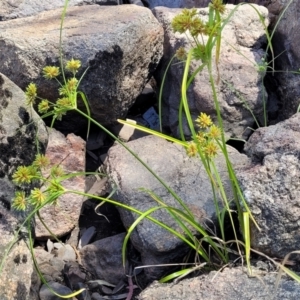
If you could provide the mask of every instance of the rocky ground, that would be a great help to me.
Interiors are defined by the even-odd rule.
[[[58,242],[37,217],[32,227],[35,239],[34,256],[47,283],[41,281],[35,270],[31,254],[28,248],[28,228],[21,231],[18,240],[6,258],[1,272],[0,299],[35,300],[61,299],[50,291],[49,287],[63,296],[82,288],[86,290],[75,299],[127,299],[299,299],[300,285],[280,273],[276,265],[257,252],[270,256],[276,262],[280,262],[289,252],[299,250],[299,153],[300,115],[296,114],[299,103],[299,78],[296,72],[299,68],[300,54],[297,46],[299,21],[296,12],[300,7],[300,2],[294,1],[282,19],[273,38],[273,45],[276,68],[289,72],[274,73],[257,72],[257,66],[265,56],[266,38],[264,29],[256,13],[246,5],[241,6],[223,32],[223,43],[219,67],[221,80],[217,87],[226,136],[246,140],[228,145],[229,154],[245,198],[261,230],[251,226],[251,246],[256,252],[252,255],[253,273],[249,277],[238,255],[233,254],[229,265],[214,271],[206,269],[204,265],[187,278],[168,284],[160,284],[156,281],[177,268],[156,266],[183,262],[190,249],[180,240],[146,219],[139,224],[130,239],[125,267],[122,261],[122,246],[127,230],[138,216],[134,213],[89,197],[70,193],[63,195],[56,206],[45,206],[39,215],[59,240]],[[78,77],[88,68],[79,88],[87,95],[94,120],[104,125],[152,168],[185,202],[199,223],[216,234],[215,216],[211,186],[199,159],[188,158],[183,147],[137,131],[128,126],[117,124],[117,119],[130,119],[150,128],[158,129],[157,97],[166,65],[179,46],[187,47],[187,37],[170,31],[170,22],[182,7],[198,7],[201,16],[207,19],[207,0],[119,0],[85,1],[71,0],[64,25],[63,46],[65,59],[80,58],[82,65]],[[0,0],[0,233],[2,237],[0,248],[0,258],[4,258],[16,231],[28,213],[17,213],[10,208],[16,187],[11,176],[19,166],[31,164],[38,151],[46,154],[52,164],[59,164],[66,173],[95,172],[87,175],[82,174],[64,181],[64,187],[102,197],[110,195],[110,199],[143,211],[155,206],[157,202],[139,188],[151,190],[169,205],[180,208],[173,198],[139,162],[105,132],[94,125],[86,140],[87,121],[76,114],[68,114],[51,129],[46,126],[34,110],[27,107],[24,91],[30,82],[36,83],[40,97],[54,101],[58,96],[56,84],[45,80],[40,72],[45,65],[59,65],[59,28],[63,1],[21,1],[14,3]],[[163,94],[163,127],[166,133],[178,136],[178,108],[183,67],[177,63],[172,65],[166,78]],[[189,91],[189,104],[194,119],[203,111],[216,120],[207,73],[203,72],[195,80]],[[265,25],[272,29],[279,14],[288,4],[288,0],[262,1],[247,1],[264,6],[255,6],[265,21]],[[233,195],[224,158],[219,154],[215,161],[228,197]],[[182,228],[163,210],[157,210],[153,216],[180,232]],[[287,263],[297,272],[297,255],[292,255]],[[263,98],[267,103],[268,126],[264,128]],[[241,1],[227,1],[227,14]],[[184,131],[187,138],[191,135],[185,123]],[[261,127],[257,128],[249,106]]]

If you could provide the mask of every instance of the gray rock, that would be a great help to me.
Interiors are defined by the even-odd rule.
[[[86,275],[82,270],[84,269],[78,263],[74,262],[69,262],[65,264],[64,269],[64,274],[68,279],[69,285],[74,288],[76,288],[76,284],[77,285],[82,282],[85,282],[86,276]]]
[[[223,121],[224,129],[228,136],[246,139],[251,132],[249,128],[253,128],[254,122],[253,116],[247,107],[251,109],[257,119],[262,123],[263,115],[263,96],[264,90],[262,82],[264,74],[257,71],[255,64],[260,63],[264,55],[263,44],[265,40],[265,32],[256,11],[245,4],[237,10],[222,31],[222,42],[219,67],[220,82],[216,86],[221,113]],[[169,70],[165,82],[163,94],[163,124],[171,129],[173,134],[178,135],[178,113],[181,94],[181,85],[183,73],[183,63],[174,63]],[[162,7],[155,7],[153,12],[165,30],[164,56],[161,66],[156,73],[156,79],[160,84],[167,65],[179,47],[183,46],[186,50],[190,50],[190,42],[184,34],[173,33],[170,25],[171,21],[181,10]],[[212,94],[211,86],[209,82],[208,72],[204,69],[195,79],[188,92],[188,100],[193,120],[197,118],[200,112],[204,112],[212,116],[216,121],[216,114]],[[265,19],[266,25],[268,25],[268,10],[261,6],[255,6]],[[198,9],[203,21],[208,19],[208,8]],[[199,62],[191,61],[191,72],[200,66]],[[191,135],[184,120],[184,134]],[[227,5],[227,15],[233,9],[234,5]],[[214,66],[214,77],[217,78],[217,71]]]
[[[118,284],[120,280],[124,277],[124,269],[122,265],[122,244],[126,233],[122,233],[117,235],[102,239],[85,246],[80,250],[80,255],[82,263],[85,269],[91,273],[96,275],[98,279],[102,279],[110,283],[114,284]]]
[[[54,256],[54,254],[52,254],[46,251],[42,248],[34,248],[34,253],[36,260],[39,265],[45,263],[46,261],[46,263],[50,262],[50,261]]]
[[[0,253],[1,262],[20,225],[24,220],[26,213],[18,213],[10,210],[16,187],[11,181],[12,175],[19,166],[24,165],[30,165],[33,161],[37,152],[36,141],[40,141],[40,149],[41,154],[47,145],[47,132],[44,124],[33,110],[27,108],[25,104],[25,96],[23,92],[5,76],[0,73],[0,177],[0,234],[1,238]],[[0,299],[6,300],[11,299],[37,299],[37,295],[33,292],[37,289],[38,281],[35,280],[35,273],[30,252],[24,240],[19,241],[21,242],[15,244],[6,258],[1,272],[0,289]],[[28,236],[26,230],[22,228],[23,236]]]
[[[265,253],[273,257],[283,257],[292,251],[300,248],[299,222],[300,214],[299,182],[300,174],[300,164],[299,160],[300,154],[300,115],[296,114],[292,118],[273,126],[258,129],[251,137],[246,146],[245,150],[253,160],[254,164],[251,168],[239,172],[238,176],[243,193],[253,215],[261,229],[261,232],[253,225],[251,229],[251,239],[252,247]]]
[[[199,158],[189,158],[184,148],[154,136],[147,136],[127,143],[128,147],[150,166],[155,173],[171,187],[190,209],[199,223],[205,226],[206,220],[215,219],[215,209],[210,181]],[[118,201],[141,211],[145,211],[159,205],[145,192],[139,191],[140,188],[148,189],[163,199],[165,203],[173,207],[181,208],[175,200],[157,180],[128,152],[123,147],[116,145],[109,150],[105,166],[112,185],[118,187],[118,192],[112,197]],[[186,252],[182,250],[183,242],[170,233],[147,220],[143,220],[131,236],[131,241],[136,249],[141,252],[143,265],[174,262]],[[228,198],[232,198],[232,194],[224,160],[221,155],[214,159],[222,179]],[[158,220],[170,226],[178,232],[182,231],[172,217],[164,210],[159,210],[151,215]],[[230,158],[234,162],[236,169],[244,167],[248,164],[248,158],[229,147]],[[118,208],[125,228],[129,228],[137,218],[137,214],[131,212],[124,209]],[[162,269],[147,268],[145,271],[149,277],[156,278],[161,275]]]
[[[26,17],[30,16],[35,15],[41,12],[59,8],[62,10],[65,1],[57,0],[48,1],[46,0],[0,0],[0,21],[3,21],[11,19]],[[96,0],[70,0],[68,4],[69,6],[89,4],[95,4]]]
[[[82,61],[82,68],[78,74],[79,78],[86,69],[90,67],[81,83],[80,89],[85,93],[88,98],[93,117],[103,125],[111,124],[115,122],[117,118],[123,118],[136,98],[141,92],[161,58],[163,50],[163,30],[149,9],[134,5],[105,6],[93,5],[78,7],[70,7],[64,23],[63,40],[63,51],[66,59],[76,58]],[[61,8],[23,19],[12,20],[0,23],[1,36],[0,41],[1,52],[0,59],[0,71],[7,75],[23,89],[31,82],[38,82],[39,94],[43,98],[55,101],[58,96],[56,82],[43,79],[41,69],[47,65],[58,65],[59,53],[59,30],[61,14]],[[78,121],[78,115],[72,114],[64,117],[62,122],[59,122],[61,128],[72,130],[81,130],[83,125]],[[78,104],[83,108],[82,100]]]
[[[74,250],[72,246],[68,244],[66,244],[59,248],[57,252],[57,256],[60,260],[67,261],[76,261],[76,255]]]
[[[85,143],[83,139],[73,134],[70,134],[66,137],[61,133],[52,128],[49,132],[49,143],[46,152],[46,156],[49,158],[51,166],[59,164],[66,174],[86,171],[85,170]],[[40,214],[46,224],[57,237],[61,237],[71,232],[78,223],[82,205],[84,201],[84,197],[79,195],[69,193],[63,195],[58,199],[59,207],[52,205],[47,205],[40,210]],[[65,189],[84,192],[85,188],[85,180],[84,176],[76,176],[63,181],[62,184]],[[43,225],[37,217],[36,220],[35,232],[37,240],[45,240],[52,237],[48,231]],[[48,175],[45,171],[44,176]]]
[[[140,294],[138,297],[139,300],[180,300],[184,299],[211,300],[217,300],[221,299],[228,300],[238,300],[242,299],[247,300],[267,300],[271,299],[290,300],[295,300],[299,299],[300,287],[299,283],[291,280],[285,276],[281,278],[279,286],[277,290],[275,289],[276,273],[265,274],[257,270],[253,269],[255,276],[249,277],[246,272],[239,268],[227,268],[220,272],[214,271],[202,276],[183,280],[176,284],[164,284],[154,283]]]
[[[80,249],[88,244],[90,244],[89,243],[96,233],[96,229],[93,225],[86,230],[84,232],[81,237],[79,241],[78,248],[79,249]]]
[[[153,8],[159,6],[163,6],[171,8],[191,8],[196,7],[198,8],[203,7],[207,7],[211,0],[148,0],[149,6],[151,8]]]
[[[43,284],[40,290],[39,297],[40,295],[40,300],[61,300],[61,297],[59,297],[55,295],[51,292],[47,286],[47,285]],[[59,283],[55,282],[49,282],[48,284],[55,292],[61,295],[65,295],[64,296],[71,294],[73,292],[68,287],[64,286]]]
[[[299,97],[300,95],[300,82],[299,75],[290,73],[290,71],[299,71],[300,57],[300,53],[297,41],[300,39],[300,33],[297,29],[299,26],[299,16],[298,12],[300,8],[300,1],[292,1],[292,3],[289,7],[280,21],[273,38],[272,43],[274,51],[274,55],[276,58],[276,70],[283,71],[274,74],[275,81],[273,85],[273,89],[276,94],[278,99],[279,113],[278,119],[281,120],[286,119],[295,114],[300,103]],[[283,10],[289,2],[288,0],[278,0],[276,1],[271,1],[276,5],[277,11]]]

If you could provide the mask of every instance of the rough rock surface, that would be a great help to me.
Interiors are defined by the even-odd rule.
[[[0,0],[0,21],[18,18],[26,17],[38,14],[40,12],[54,9],[63,7],[65,1],[61,0],[54,0],[50,1],[44,0]],[[68,6],[90,4],[95,4],[96,0],[69,0]]]
[[[44,283],[39,293],[40,299],[41,300],[58,300],[62,298],[55,295],[50,291],[48,286],[45,284]],[[64,296],[68,295],[72,293],[72,290],[65,286],[64,286],[57,282],[48,282],[49,286],[57,293]]]
[[[273,38],[274,57],[277,57],[275,61],[276,70],[284,72],[275,73],[275,81],[273,85],[277,97],[279,116],[278,115],[279,120],[286,119],[296,113],[297,109],[300,104],[300,80],[298,74],[292,74],[291,71],[299,71],[300,59],[300,55],[299,46],[297,42],[300,38],[300,33],[298,29],[299,25],[300,7],[300,1],[293,1],[292,3],[286,11],[277,28]],[[274,1],[283,8],[288,4],[289,0],[283,0],[279,1]]]
[[[147,136],[127,143],[128,147],[150,166],[155,173],[165,181],[167,185],[171,187],[192,211],[198,222],[204,224],[206,219],[214,219],[215,208],[210,183],[199,158],[188,158],[184,148],[154,136]],[[141,211],[145,211],[158,205],[147,192],[139,191],[143,188],[151,191],[163,199],[168,205],[179,208],[179,205],[160,183],[130,153],[121,146],[117,145],[109,150],[105,164],[112,186],[117,185],[118,191],[113,197],[119,201]],[[183,242],[170,233],[151,222],[144,219],[130,237],[134,247],[141,253],[143,265],[173,262],[185,253],[178,250],[183,248]],[[216,158],[216,164],[224,183],[228,196],[232,195],[226,169],[225,162],[221,155]],[[172,217],[165,210],[158,210],[152,216],[165,223],[180,232],[181,230]],[[245,166],[248,162],[247,157],[238,153],[234,148],[229,148],[230,156],[237,169]],[[119,211],[124,225],[127,229],[137,218],[137,214],[120,208]],[[161,269],[154,269],[148,268],[144,271],[151,277],[156,278],[161,275]]]
[[[300,214],[300,185],[299,181],[300,175],[300,114],[296,114],[291,118],[276,125],[258,129],[251,137],[245,148],[246,153],[252,158],[253,166],[246,170],[241,171],[238,176],[245,198],[249,205],[251,211],[262,231],[259,231],[254,225],[251,231],[252,235],[251,239],[252,247],[274,257],[283,257],[292,251],[300,249],[300,226],[299,222]]]
[[[105,6],[91,5],[77,7],[69,7],[64,23],[63,36],[63,50],[65,59],[80,59],[82,63],[81,72],[77,73],[79,78],[88,67],[90,67],[81,82],[80,88],[87,96],[93,116],[103,125],[115,122],[117,118],[123,118],[136,98],[141,92],[160,59],[163,51],[163,30],[149,9],[134,5]],[[58,65],[59,51],[59,30],[61,14],[61,9],[41,13],[33,17],[11,20],[0,23],[0,45],[1,49],[0,60],[0,70],[23,89],[31,82],[37,82],[39,95],[43,98],[56,101],[57,82],[43,79],[41,69],[47,65]],[[81,126],[76,117],[72,115],[68,118],[64,116],[61,127],[69,127],[76,131]]]
[[[184,299],[211,300],[217,300],[221,299],[228,300],[238,300],[242,299],[247,300],[257,299],[262,300],[276,299],[285,300],[295,300],[299,299],[300,287],[299,283],[282,276],[278,289],[275,289],[276,273],[265,274],[256,269],[253,270],[256,277],[250,277],[240,268],[227,268],[220,272],[214,271],[202,276],[191,279],[186,279],[181,281],[177,284],[164,284],[154,283],[140,294],[138,300],[180,300]]]
[[[70,134],[66,137],[61,133],[53,129],[49,129],[49,143],[46,152],[46,156],[49,158],[51,165],[60,165],[66,174],[86,171],[85,170],[85,143],[83,139],[73,134]],[[46,224],[57,237],[61,237],[71,232],[72,229],[77,225],[84,199],[84,196],[68,193],[59,198],[57,206],[49,205],[46,206],[40,210],[40,214]],[[63,181],[63,185],[66,189],[84,192],[85,190],[85,180],[84,176],[76,176]],[[46,240],[52,237],[37,217],[36,220],[35,232],[37,240],[38,239]]]
[[[210,0],[148,0],[149,6],[151,9],[158,6],[162,6],[172,8],[191,8],[196,7],[200,8],[201,7],[205,7],[212,1]]]
[[[262,81],[264,74],[257,71],[255,64],[259,64],[264,54],[262,47],[265,37],[264,29],[255,10],[244,5],[237,10],[222,32],[222,43],[219,67],[220,82],[217,86],[218,96],[225,132],[232,137],[247,138],[251,131],[248,127],[252,128],[254,124],[254,119],[248,108],[250,108],[258,120],[262,121],[264,92]],[[169,70],[165,82],[163,96],[163,123],[171,129],[172,133],[178,134],[178,111],[181,94],[181,86],[183,71],[183,63],[174,63]],[[185,35],[171,32],[170,22],[181,10],[162,7],[157,7],[153,10],[155,15],[165,30],[164,57],[161,67],[156,71],[158,83],[161,81],[167,65],[177,49],[182,46],[189,50],[189,43]],[[188,93],[189,104],[192,116],[195,120],[200,112],[205,112],[215,118],[216,116],[208,74],[206,70],[197,75]],[[268,25],[268,10],[261,6],[256,6],[263,16]],[[204,8],[198,10],[205,21],[207,17],[208,9]],[[200,64],[192,61],[191,70],[195,70]],[[227,14],[233,9],[234,5],[227,5]],[[187,125],[184,129],[186,135],[190,135]],[[218,74],[215,69],[215,80]]]
[[[1,238],[0,253],[0,261],[2,262],[6,250],[10,243],[14,238],[14,234],[20,224],[24,219],[25,215],[11,211],[11,202],[14,196],[16,187],[12,184],[11,180],[13,172],[21,165],[30,165],[34,159],[37,152],[36,143],[36,138],[40,142],[41,152],[45,149],[47,142],[47,132],[43,123],[34,111],[29,109],[25,105],[25,96],[23,92],[5,76],[0,73],[0,234]],[[1,270],[0,291],[0,299],[6,300],[13,299],[38,299],[34,291],[36,289],[34,280],[35,274],[30,252],[22,238],[12,249],[9,255],[5,260],[4,268]],[[29,291],[32,287],[32,292]]]
[[[99,240],[92,243],[83,247],[80,251],[80,255],[82,264],[91,274],[95,274],[97,277],[97,279],[101,279],[113,284],[118,284],[121,279],[125,276],[123,267],[122,262],[122,245],[125,237],[125,233],[120,233],[120,234]]]

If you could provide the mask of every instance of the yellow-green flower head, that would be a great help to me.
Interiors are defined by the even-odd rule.
[[[208,158],[212,158],[216,156],[218,151],[218,147],[213,141],[209,141],[204,149],[204,151],[206,155]]]
[[[33,165],[41,169],[44,169],[48,167],[50,163],[50,162],[49,158],[42,154],[37,154],[34,162]]]
[[[27,202],[25,194],[23,191],[19,191],[15,193],[15,196],[12,202],[12,208],[16,210],[23,211],[25,211],[26,210]]]
[[[221,134],[220,128],[217,126],[213,124],[210,128],[208,134],[209,137],[213,139],[217,139],[220,138]]]
[[[181,13],[174,17],[171,23],[174,33],[175,32],[183,33],[191,29],[193,21],[193,19],[197,14],[197,10],[195,9],[183,9]]]
[[[24,166],[19,166],[15,172],[12,176],[13,180],[16,184],[19,184],[30,183],[33,178],[32,174],[32,170],[28,167]]]
[[[191,157],[196,155],[198,151],[196,143],[192,142],[190,142],[187,147],[186,149],[187,155]]]
[[[181,47],[177,49],[176,54],[175,54],[177,59],[182,61],[186,60],[187,56],[186,49],[185,51],[184,47]]]
[[[43,76],[47,79],[52,79],[56,77],[60,74],[59,67],[51,66],[47,66],[43,68]]]
[[[204,132],[200,131],[197,133],[197,137],[196,135],[199,145],[201,146],[199,147],[203,147],[205,146],[207,141],[206,134]]]
[[[73,73],[74,74],[76,73],[81,66],[81,64],[80,60],[75,60],[72,58],[71,60],[67,61],[66,66],[66,70],[67,70]]]
[[[70,92],[74,92],[75,91],[77,87],[78,81],[75,77],[71,78],[70,78],[67,83],[67,87]]]
[[[31,192],[30,199],[29,197],[30,202],[32,205],[37,207],[41,205],[46,200],[46,196],[45,195],[40,189],[36,188],[34,188]]]
[[[38,111],[42,114],[47,112],[50,108],[49,101],[45,99],[43,99],[38,105]]]
[[[210,116],[204,113],[201,113],[199,117],[196,119],[196,123],[198,123],[198,126],[201,128],[207,128],[211,126],[213,124]]]
[[[29,105],[33,105],[37,96],[37,88],[35,84],[34,83],[30,83],[27,87],[25,92],[26,98],[26,104]]]
[[[71,98],[65,97],[63,98],[58,99],[56,103],[58,107],[59,106],[67,109],[74,107],[72,105],[72,101],[69,99]]]
[[[50,172],[52,177],[54,178],[56,177],[60,177],[64,175],[64,171],[61,166],[57,165],[56,165],[52,167]]]
[[[215,10],[221,14],[223,14],[225,12],[226,8],[227,7],[223,4],[223,0],[212,0],[210,4],[209,3],[209,7],[213,8]]]

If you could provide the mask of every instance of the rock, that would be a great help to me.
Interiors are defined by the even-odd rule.
[[[261,229],[261,232],[254,226],[251,227],[251,243],[253,248],[273,257],[278,257],[282,258],[289,253],[300,248],[300,225],[298,221],[300,217],[299,179],[300,175],[300,115],[298,113],[289,119],[276,125],[258,129],[251,137],[245,148],[246,153],[252,158],[253,164],[251,168],[239,172],[238,176],[243,193],[253,215]]]
[[[65,264],[64,269],[64,275],[68,278],[68,282],[71,287],[76,288],[75,286],[82,282],[85,282],[86,276],[86,274],[81,270],[83,269],[78,263],[74,262],[69,262]]]
[[[63,51],[66,59],[74,58],[81,60],[82,64],[78,77],[89,67],[81,83],[80,88],[87,96],[93,116],[97,121],[104,125],[113,124],[117,118],[123,118],[136,98],[141,92],[161,58],[163,50],[163,30],[149,9],[134,5],[105,6],[93,5],[69,8],[64,22],[63,39]],[[58,86],[55,81],[44,80],[41,73],[42,68],[48,65],[58,65],[59,53],[59,30],[61,14],[61,9],[41,13],[35,16],[22,19],[11,20],[0,23],[1,36],[0,41],[1,52],[0,59],[0,71],[7,75],[23,89],[31,82],[37,82],[40,97],[55,101],[58,96],[57,90]],[[78,115],[71,114],[56,124],[65,131],[72,130],[78,133],[86,124],[86,120],[81,122]],[[83,108],[82,100],[78,105]]]
[[[125,276],[124,269],[122,265],[122,246],[125,235],[125,233],[120,233],[120,234],[99,240],[92,243],[83,247],[80,251],[80,255],[83,267],[89,272],[96,275],[98,279],[102,279],[112,284],[118,284],[121,279]]]
[[[296,300],[299,298],[300,286],[297,282],[290,280],[285,276],[281,278],[278,289],[276,289],[276,276],[278,275],[273,273],[265,274],[255,269],[256,276],[250,277],[240,268],[225,268],[222,272],[212,271],[208,275],[204,275],[190,279],[185,279],[176,284],[160,284],[156,282],[151,285],[138,296],[138,300],[177,300],[188,299],[207,300],[217,300],[221,299],[228,300],[253,299],[267,300],[271,299],[290,300]]]
[[[79,241],[78,248],[79,249],[80,249],[88,244],[92,239],[96,233],[96,229],[93,225],[86,230],[84,232],[81,237]]]
[[[203,7],[207,7],[211,0],[148,0],[149,6],[151,9],[158,6],[163,6],[171,8],[191,8],[195,7],[199,8]]]
[[[283,71],[281,72],[275,72],[273,79],[273,90],[277,97],[278,113],[278,120],[283,120],[288,118],[297,112],[298,107],[300,104],[299,95],[300,97],[300,81],[298,73],[293,74],[292,71],[299,72],[300,58],[300,53],[297,41],[299,40],[300,34],[297,29],[299,26],[299,16],[298,12],[300,8],[300,1],[293,1],[280,21],[272,40],[276,67],[276,71]],[[277,6],[279,11],[286,7],[289,1],[287,0],[275,1],[271,1]]]
[[[188,158],[184,148],[154,136],[147,136],[127,143],[128,147],[134,152],[161,178],[171,187],[190,209],[199,223],[205,226],[205,220],[215,219],[215,208],[209,179],[199,158]],[[146,192],[139,191],[140,187],[151,191],[160,197],[167,204],[173,207],[181,208],[175,200],[157,180],[126,150],[121,146],[117,145],[110,148],[105,164],[105,168],[112,185],[118,187],[118,192],[113,195],[114,199],[141,211],[145,211],[158,205]],[[141,254],[142,264],[147,265],[167,263],[173,262],[184,256],[183,242],[170,233],[147,220],[143,220],[132,234],[131,239],[132,244]],[[227,195],[230,200],[232,194],[224,160],[221,155],[216,158],[215,162],[222,178]],[[151,215],[160,221],[170,226],[178,232],[182,231],[172,217],[164,210],[159,210]],[[230,158],[236,169],[244,167],[248,164],[248,158],[229,147]],[[138,215],[122,208],[118,208],[125,228],[129,228],[136,219]],[[145,272],[149,278],[157,278],[161,275],[162,269],[146,268]]]
[[[35,15],[43,11],[51,10],[57,8],[63,8],[65,1],[55,0],[50,1],[44,0],[19,0],[15,1],[5,0],[0,0],[0,21],[3,21],[11,19],[26,17],[30,16]],[[96,0],[69,0],[68,6],[80,5],[89,4],[95,4]]]
[[[275,23],[278,16],[282,10],[287,5],[288,1],[284,0],[271,0],[273,1],[267,0],[248,0],[247,3],[251,4],[255,4],[264,6],[267,8],[268,8],[273,25],[274,25],[273,21],[275,21]],[[232,4],[237,4],[244,3],[247,1],[239,0],[227,0],[222,2]]]
[[[76,255],[74,250],[71,245],[67,244],[65,245],[64,245],[58,249],[57,254],[58,259],[65,261],[76,261]]]
[[[51,165],[59,165],[66,173],[85,172],[85,142],[79,137],[73,134],[70,134],[66,137],[62,134],[54,129],[50,129],[49,132],[49,143],[46,152],[46,156],[50,159]],[[57,237],[60,237],[70,233],[73,228],[77,225],[84,199],[84,196],[68,193],[61,196],[58,201],[59,205],[47,205],[40,210],[40,214],[46,224]],[[67,189],[77,191],[84,192],[85,188],[85,179],[83,175],[81,176],[72,177],[62,182],[63,186]],[[46,240],[52,236],[49,233],[37,217],[35,230],[36,238],[40,240]]]
[[[43,285],[40,290],[39,297],[40,295],[40,300],[61,300],[61,297],[59,297],[53,294],[49,289],[47,285],[43,284]],[[59,283],[55,282],[48,282],[48,285],[57,293],[65,296],[70,294],[73,292],[68,287],[64,286]]]
[[[17,187],[11,182],[12,175],[20,165],[30,165],[33,161],[38,151],[36,141],[38,141],[41,153],[44,151],[47,143],[47,132],[44,124],[34,110],[28,108],[25,104],[25,95],[20,89],[5,76],[0,73],[0,234],[1,238],[0,253],[0,261],[5,260],[3,267],[0,272],[0,299],[18,299],[35,300],[38,296],[35,292],[39,284],[33,265],[30,252],[25,242],[21,237],[25,237],[29,235],[24,228],[21,230],[20,235],[21,240],[14,245],[5,259],[5,254],[14,238],[16,232],[27,215],[27,213],[18,213],[11,210],[11,203]]]
[[[46,251],[42,248],[34,248],[34,253],[36,260],[39,265],[50,262],[50,261],[54,256],[54,254],[52,254]]]
[[[258,121],[263,122],[263,108],[264,90],[262,82],[265,73],[259,73],[256,66],[264,56],[263,44],[266,40],[263,26],[255,10],[244,4],[234,14],[222,31],[222,41],[219,67],[220,83],[216,85],[219,103],[225,132],[228,136],[246,139],[252,131],[248,128],[254,128],[254,119],[248,108],[250,108]],[[165,81],[163,95],[163,124],[171,129],[172,133],[178,136],[178,112],[181,95],[181,85],[183,73],[183,64],[174,63],[169,70]],[[181,10],[162,7],[157,7],[153,9],[154,14],[165,29],[164,57],[160,67],[157,71],[155,76],[158,83],[160,84],[167,65],[177,49],[182,46],[189,50],[189,42],[184,34],[173,33],[170,25],[171,21]],[[188,92],[189,104],[193,120],[197,118],[200,112],[204,112],[216,119],[216,114],[213,100],[211,87],[209,83],[208,73],[205,68],[195,79]],[[255,6],[265,19],[266,27],[268,24],[268,10],[261,6]],[[198,9],[203,20],[207,20],[208,8]],[[200,66],[199,62],[192,61],[191,72]],[[226,5],[226,15],[236,6]],[[185,135],[191,135],[185,121],[184,130]],[[217,79],[217,72],[214,66],[214,78]]]

